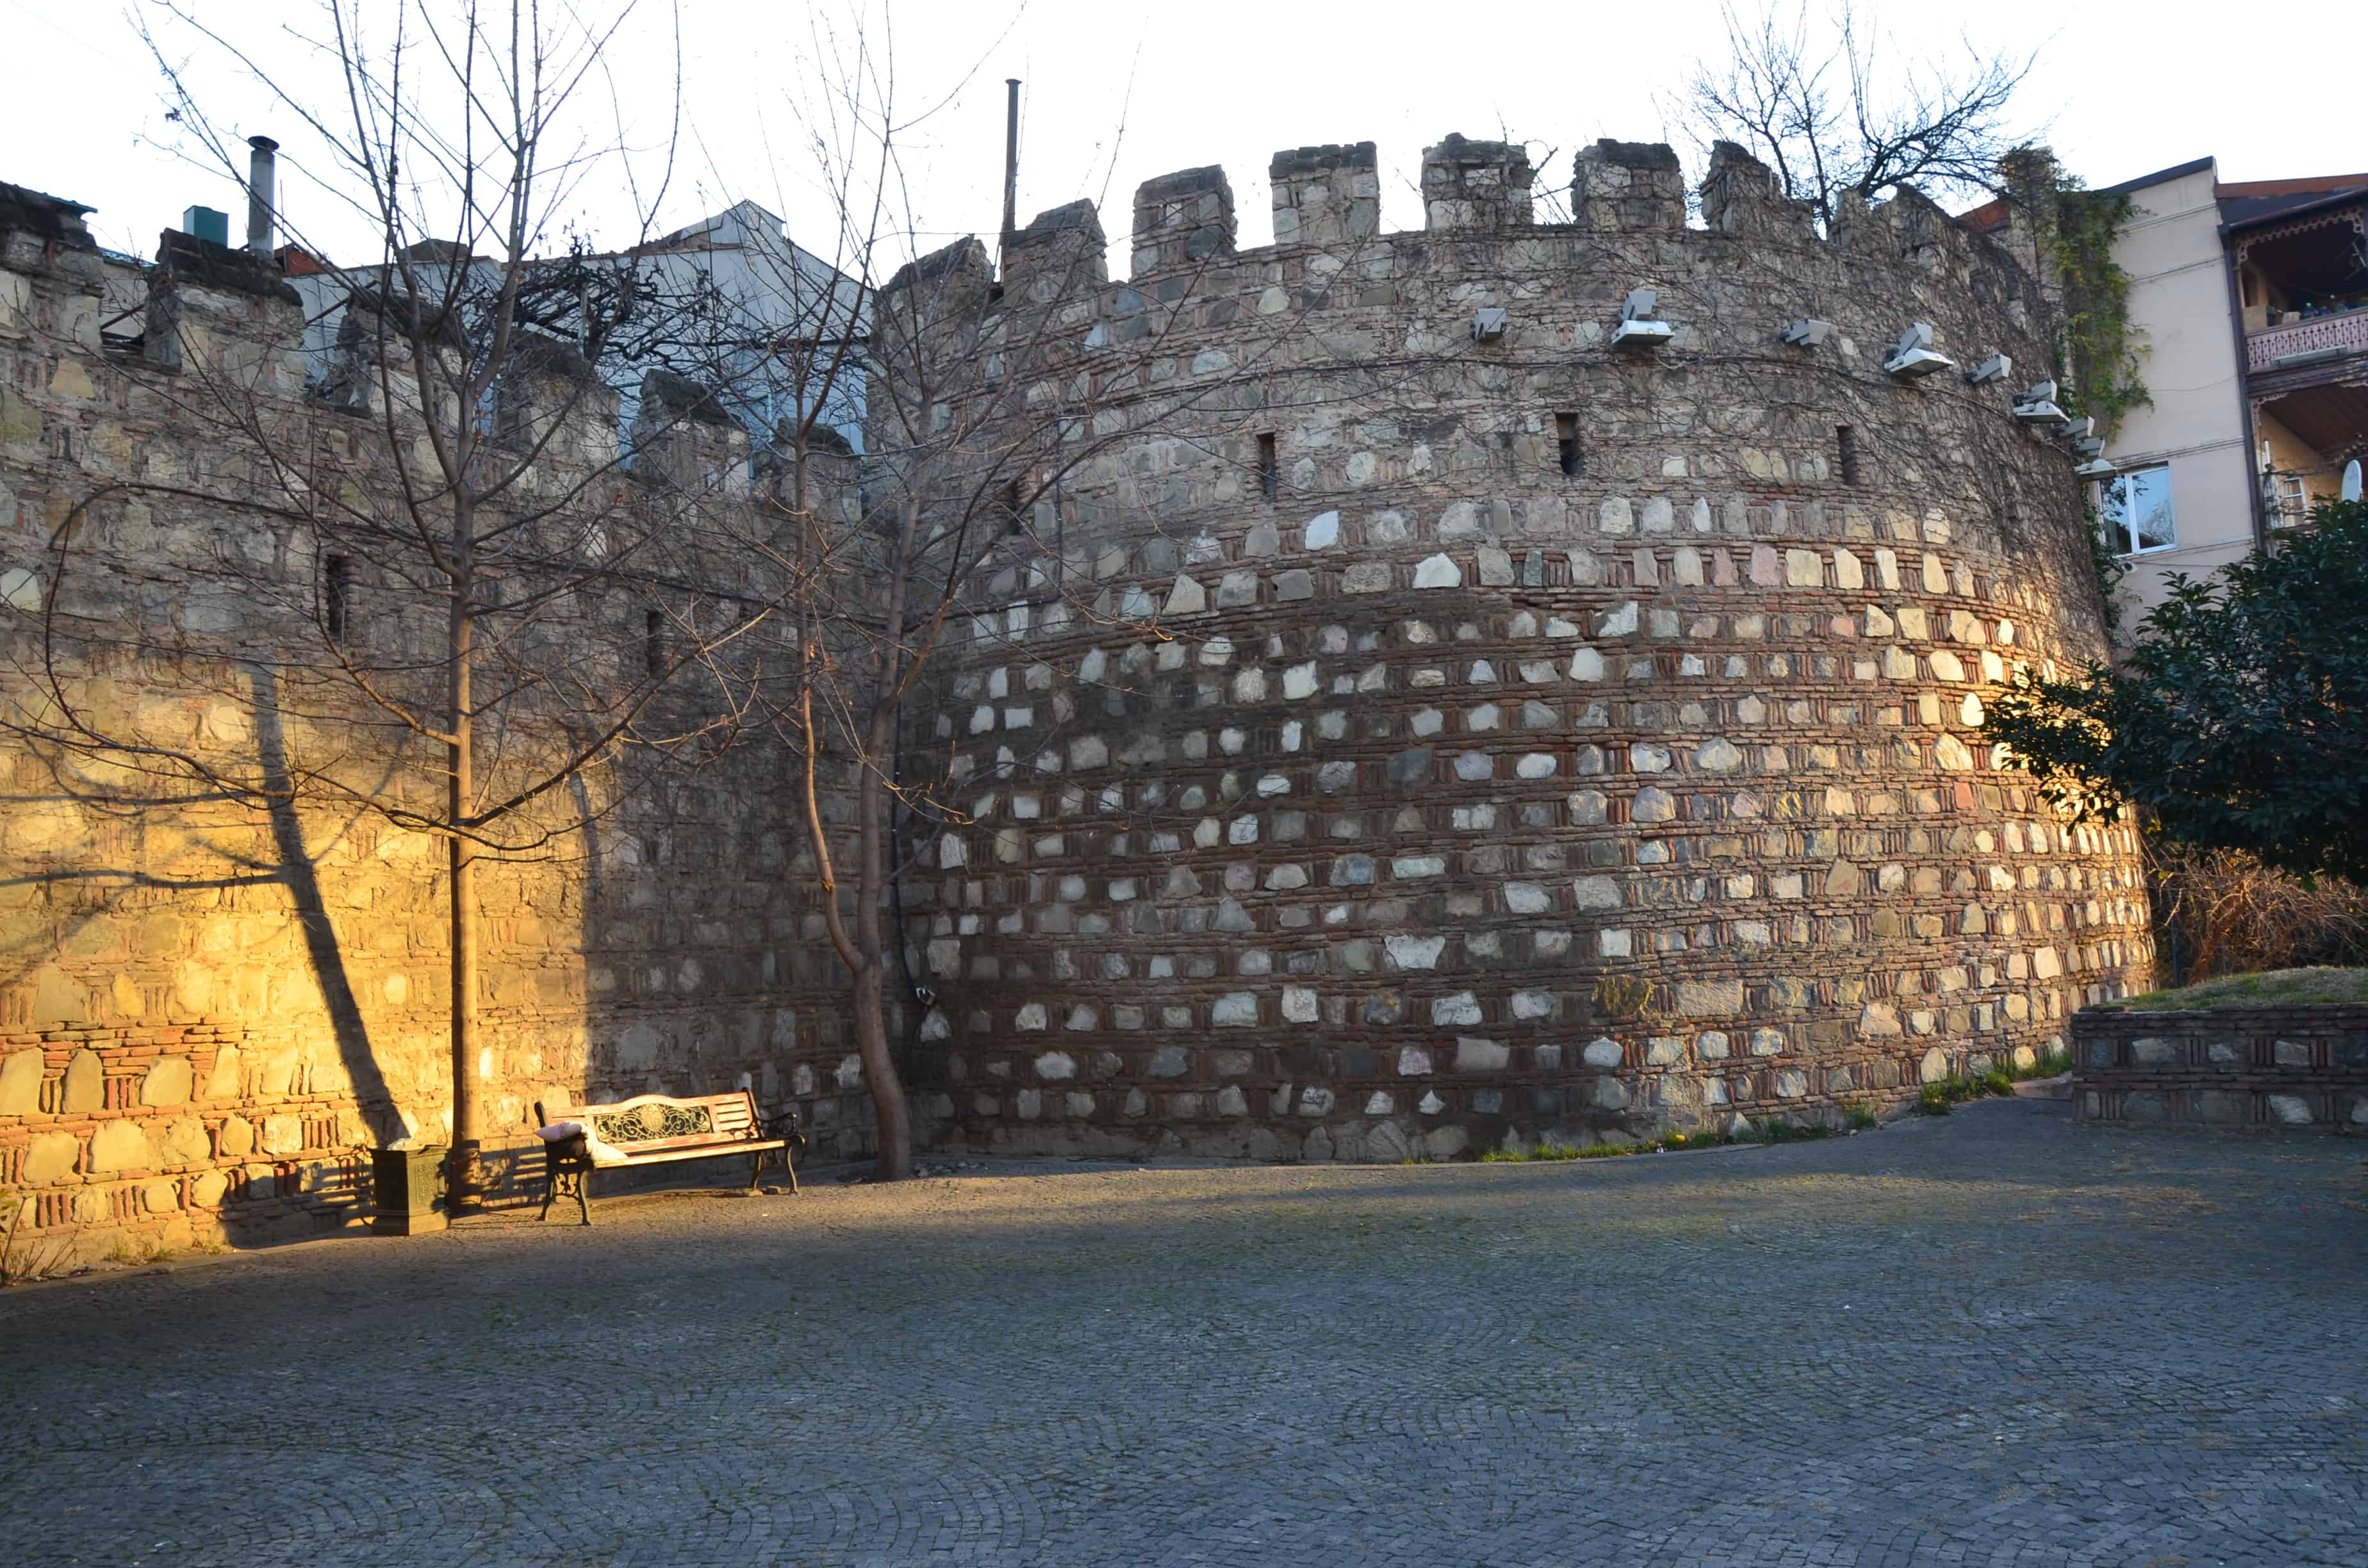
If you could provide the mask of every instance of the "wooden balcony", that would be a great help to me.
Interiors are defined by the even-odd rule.
[[[2339,364],[2356,356],[2368,355],[2368,307],[2340,314],[2316,317],[2284,324],[2247,335],[2247,371],[2248,375],[2283,374]]]

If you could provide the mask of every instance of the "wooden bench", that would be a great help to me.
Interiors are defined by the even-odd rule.
[[[793,1194],[798,1191],[792,1152],[807,1144],[791,1116],[772,1127],[759,1115],[752,1091],[742,1090],[686,1099],[652,1093],[615,1103],[563,1107],[552,1117],[539,1102],[535,1108],[539,1121],[546,1126],[556,1120],[579,1121],[626,1158],[596,1166],[584,1135],[546,1143],[545,1189],[541,1217],[546,1221],[553,1200],[564,1191],[577,1198],[583,1224],[589,1225],[588,1182],[593,1172],[699,1159],[746,1157],[751,1161],[751,1190],[758,1186],[767,1159],[778,1150]]]

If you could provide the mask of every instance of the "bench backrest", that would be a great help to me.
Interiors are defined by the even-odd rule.
[[[752,1091],[741,1090],[693,1098],[644,1094],[620,1102],[575,1106],[563,1111],[564,1119],[586,1123],[602,1141],[628,1153],[645,1153],[680,1147],[757,1140],[762,1132]]]

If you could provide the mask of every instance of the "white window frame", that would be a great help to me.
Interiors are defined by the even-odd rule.
[[[2179,549],[2175,485],[2171,482],[2171,469],[2169,463],[2157,463],[2123,472],[2111,480],[2100,482],[2095,494],[2100,527],[2112,531],[2109,545],[2115,555],[2123,560]],[[2158,472],[2170,496],[2170,538],[2162,543],[2139,547],[2127,517],[2116,520],[2106,509],[2112,484]]]

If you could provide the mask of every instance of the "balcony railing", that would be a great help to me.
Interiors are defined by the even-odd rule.
[[[2316,317],[2279,325],[2247,335],[2247,369],[2248,374],[2294,369],[2368,352],[2368,307],[2341,314]],[[2279,361],[2301,355],[2324,356],[2294,364],[2281,365]]]

